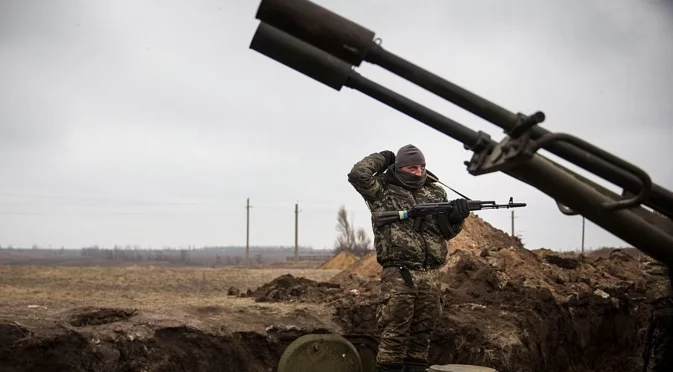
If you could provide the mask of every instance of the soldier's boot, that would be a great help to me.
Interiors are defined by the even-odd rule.
[[[429,367],[427,360],[423,359],[411,358],[405,358],[403,366],[402,372],[426,372]]]
[[[394,364],[378,363],[377,361],[376,367],[376,371],[379,372],[402,372],[403,370],[403,365],[401,364]]]

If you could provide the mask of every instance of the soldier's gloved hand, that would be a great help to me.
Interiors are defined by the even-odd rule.
[[[454,207],[448,217],[450,222],[454,224],[460,223],[469,216],[470,211],[466,199],[456,199],[451,201],[451,203]]]
[[[395,163],[396,156],[394,152],[387,150],[385,150],[380,152],[381,155],[384,156],[385,160],[386,160],[383,169],[384,170],[390,166],[391,165]]]

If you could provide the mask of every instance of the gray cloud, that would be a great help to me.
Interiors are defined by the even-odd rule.
[[[432,170],[446,182],[474,198],[506,201],[509,196],[530,203],[528,208],[516,211],[516,228],[530,247],[578,248],[580,241],[581,218],[561,215],[549,197],[503,174],[470,177],[462,163],[472,155],[455,141],[349,88],[338,93],[247,48],[258,23],[254,18],[258,1],[143,2],[133,1],[43,3],[13,0],[0,3],[0,171],[0,244],[31,245],[141,244],[146,246],[245,243],[245,198],[252,200],[251,244],[293,244],[293,206],[300,203],[300,243],[320,248],[332,245],[337,206],[345,203],[359,227],[369,225],[366,206],[345,179],[353,163],[369,153],[413,143],[423,148]],[[664,1],[488,1],[468,2],[425,1],[423,7],[409,8],[406,1],[322,1],[317,2],[377,32],[385,48],[515,112],[545,111],[548,129],[576,134],[643,167],[661,186],[673,187],[673,175],[665,159],[670,158],[673,81],[672,8]],[[502,130],[375,66],[363,65],[359,72],[476,130],[485,130],[498,139]],[[587,246],[626,245],[615,237],[588,222]],[[494,225],[509,232],[509,212],[491,211],[479,214]]]

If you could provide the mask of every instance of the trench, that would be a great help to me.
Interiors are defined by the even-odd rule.
[[[104,340],[93,340],[86,334],[64,330],[59,330],[46,337],[25,337],[28,331],[17,325],[5,324],[0,326],[0,371],[5,372],[33,371],[56,372],[66,371],[79,372],[130,372],[217,371],[242,371],[259,372],[273,371],[284,349],[298,334],[293,334],[272,338],[252,332],[244,332],[225,335],[213,335],[197,329],[186,327],[170,327],[157,329],[150,338],[142,340],[121,339],[116,341]]]
[[[536,289],[514,288],[498,300],[499,321],[505,331],[511,326],[511,345],[507,343],[507,333],[497,340],[485,330],[490,326],[482,315],[451,310],[454,304],[449,300],[444,304],[447,314],[431,337],[430,362],[434,364],[460,363],[489,366],[501,372],[536,371],[562,372],[615,371],[625,372],[641,370],[640,349],[646,309],[624,298],[581,297],[562,304]],[[34,371],[57,372],[116,372],[223,371],[260,372],[274,371],[285,348],[296,338],[311,331],[286,331],[264,334],[254,332],[214,333],[184,326],[156,328],[151,336],[143,339],[118,338],[114,340],[106,338],[98,339],[92,328],[79,329],[56,327],[43,334],[33,334],[19,324],[0,324],[0,372]],[[376,335],[374,318],[375,304],[337,306],[334,316],[346,332]],[[521,313],[521,298],[526,298],[527,312]],[[464,319],[464,314],[471,314],[483,322]],[[314,333],[326,333],[325,329]]]

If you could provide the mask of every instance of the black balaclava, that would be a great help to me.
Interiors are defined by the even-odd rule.
[[[401,168],[410,165],[426,165],[425,158],[422,152],[415,146],[410,144],[400,148],[397,153],[394,164],[388,172],[393,171],[395,180],[399,182],[400,185],[408,189],[418,189],[423,186],[426,180],[427,176],[425,169],[423,171],[421,176],[419,176],[399,170]]]

